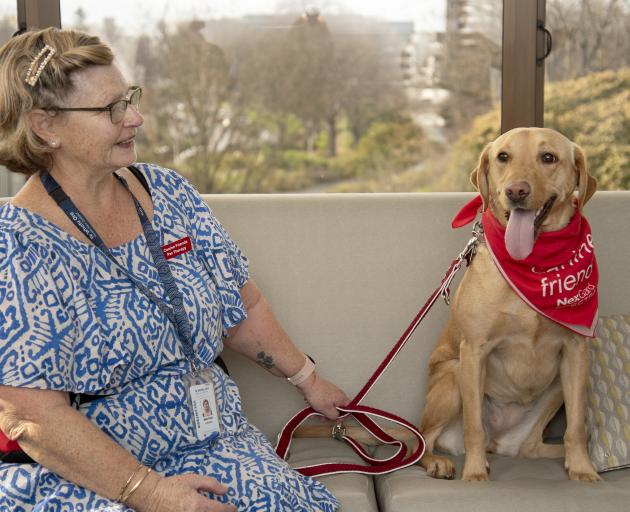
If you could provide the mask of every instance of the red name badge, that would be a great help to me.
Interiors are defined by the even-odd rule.
[[[191,250],[192,246],[190,238],[188,236],[168,244],[162,246],[162,249],[165,259],[171,259],[179,255],[187,252]]]

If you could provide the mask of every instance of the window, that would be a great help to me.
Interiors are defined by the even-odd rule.
[[[599,190],[630,189],[630,151],[628,145],[630,138],[630,38],[628,30],[630,23],[630,3],[611,0],[547,0],[547,25],[553,36],[553,49],[547,61],[545,92],[545,125],[560,131],[583,147],[586,152],[591,172],[598,178]]]
[[[470,140],[481,132],[485,142],[498,134],[501,57],[502,0],[436,0],[419,2],[348,0],[342,3],[315,1],[305,12],[301,2],[254,0],[248,3],[187,1],[184,7],[164,0],[91,2],[61,0],[62,26],[80,28],[97,34],[113,46],[127,79],[144,87],[142,111],[146,118],[138,146],[140,159],[172,167],[191,179],[202,192],[375,191],[457,190],[468,186]],[[492,131],[483,127],[492,122]]]

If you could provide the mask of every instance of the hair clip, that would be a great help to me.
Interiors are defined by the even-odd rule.
[[[56,52],[54,48],[49,45],[45,45],[44,47],[37,55],[32,61],[24,81],[32,87],[35,86],[43,70],[48,63],[52,58]],[[38,61],[43,57],[43,59],[38,67],[37,65]]]

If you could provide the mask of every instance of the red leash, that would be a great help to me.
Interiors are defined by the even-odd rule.
[[[483,236],[481,225],[478,221],[473,228],[473,236],[467,243],[464,249],[451,264],[440,284],[422,307],[394,346],[353,400],[346,406],[337,408],[341,414],[341,419],[351,416],[373,436],[382,443],[398,447],[397,453],[386,459],[376,459],[370,456],[360,444],[346,433],[345,427],[342,423],[335,426],[332,431],[332,435],[335,439],[347,441],[367,464],[326,463],[296,467],[297,471],[308,476],[319,476],[340,473],[354,472],[366,474],[385,474],[417,463],[424,455],[425,443],[421,433],[417,428],[406,420],[394,414],[374,408],[360,405],[361,402],[403,347],[434,304],[441,295],[449,305],[450,287],[452,280],[464,261],[470,263]],[[295,429],[311,416],[324,416],[308,406],[295,414],[283,428],[278,437],[278,441],[275,449],[278,456],[286,460]],[[408,455],[408,449],[405,443],[397,440],[387,434],[370,416],[388,420],[406,428],[412,433],[418,442],[417,448]]]

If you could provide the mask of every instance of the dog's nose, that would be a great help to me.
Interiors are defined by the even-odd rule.
[[[512,183],[507,186],[505,190],[506,195],[511,201],[518,202],[523,200],[530,194],[531,190],[530,185],[526,182],[521,181],[521,182]]]

